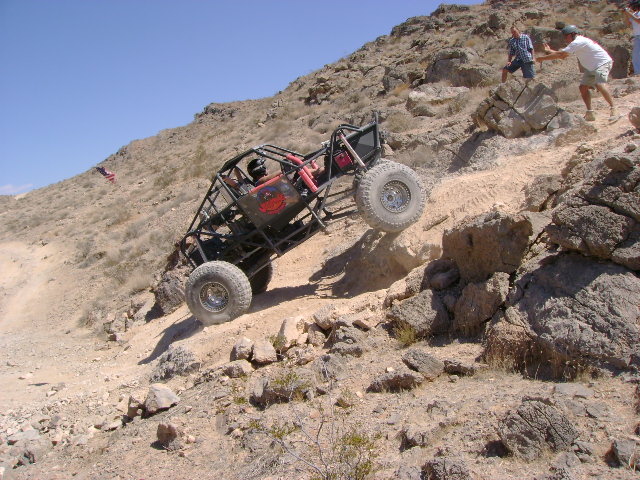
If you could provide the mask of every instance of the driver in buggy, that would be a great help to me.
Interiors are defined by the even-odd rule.
[[[252,178],[256,186],[264,183],[278,176],[279,172],[271,174],[267,174],[267,169],[264,157],[259,157],[250,161],[247,167],[248,173]]]
[[[280,175],[279,172],[268,174],[268,172],[264,157],[259,157],[250,161],[247,167],[249,175],[252,177],[256,186],[260,185]],[[311,175],[314,181],[318,184],[321,179],[324,172],[324,168],[319,166],[315,167],[309,164],[306,168]],[[302,191],[306,189],[302,183],[298,180],[295,185],[297,189]]]

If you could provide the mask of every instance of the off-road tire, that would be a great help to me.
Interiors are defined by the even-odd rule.
[[[273,276],[274,270],[273,264],[269,262],[269,264],[259,271],[252,277],[249,279],[253,295],[257,295],[266,291],[271,280]]]
[[[185,286],[185,296],[187,305],[194,316],[206,326],[227,322],[245,313],[248,309],[252,301],[251,285],[248,278],[241,269],[234,265],[223,261],[211,261],[198,266],[190,275]]]
[[[354,176],[352,184],[353,191],[357,192],[360,182],[364,175],[368,172],[362,171],[358,171]],[[374,166],[380,165],[384,163],[388,163],[399,164],[388,159],[383,158],[379,158],[379,159],[375,161]],[[357,195],[354,192],[354,197]]]
[[[356,195],[356,205],[366,223],[373,228],[386,232],[398,232],[405,229],[419,219],[424,209],[426,201],[426,192],[415,171],[404,165],[395,162],[387,161],[375,166],[365,174],[359,183]]]

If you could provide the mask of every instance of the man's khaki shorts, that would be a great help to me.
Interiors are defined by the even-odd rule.
[[[605,63],[593,71],[584,71],[581,82],[581,85],[594,86],[597,84],[607,83],[609,74],[612,68],[612,62],[610,61]]]

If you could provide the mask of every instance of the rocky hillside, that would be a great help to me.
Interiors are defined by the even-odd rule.
[[[115,187],[92,171],[22,196],[1,199],[0,360],[0,479],[50,479],[183,478],[532,479],[637,478],[640,444],[640,302],[640,137],[624,119],[608,124],[602,109],[595,123],[583,122],[575,62],[548,62],[529,86],[516,79],[496,89],[511,23],[516,22],[537,41],[559,46],[558,22],[575,23],[606,47],[617,62],[610,87],[623,114],[640,101],[640,82],[629,77],[629,40],[620,13],[605,1],[494,1],[475,6],[443,5],[430,16],[412,18],[342,60],[295,81],[272,98],[206,106],[190,124],[130,143],[101,163],[119,175]],[[377,110],[388,140],[384,154],[415,169],[429,188],[428,207],[420,222],[399,234],[385,235],[370,229],[356,216],[341,220],[276,262],[276,275],[266,294],[256,296],[249,313],[230,323],[203,329],[185,308],[179,294],[184,278],[172,253],[216,167],[245,148],[268,142],[310,152],[340,123],[365,124]]]

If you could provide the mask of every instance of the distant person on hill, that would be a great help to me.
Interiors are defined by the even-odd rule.
[[[511,37],[508,42],[508,61],[502,70],[502,84],[507,80],[508,73],[513,73],[519,69],[522,69],[524,79],[531,79],[535,77],[535,66],[533,54],[533,45],[530,37],[526,34],[520,32],[515,25],[511,27]]]
[[[640,75],[640,0],[633,0],[629,3],[629,7],[624,9],[624,12],[632,28],[633,34],[633,43],[632,62],[634,71],[634,75]]]
[[[590,90],[594,88],[598,90],[610,107],[610,121],[618,118],[617,111],[614,105],[613,99],[606,85],[614,61],[605,50],[596,42],[579,34],[578,28],[574,25],[567,25],[561,30],[568,44],[565,48],[558,51],[552,50],[547,43],[542,44],[547,55],[538,56],[536,60],[541,63],[546,60],[565,59],[571,55],[576,55],[583,74],[580,84],[579,89],[587,110],[584,118],[588,121],[595,121],[595,115],[592,109]]]

